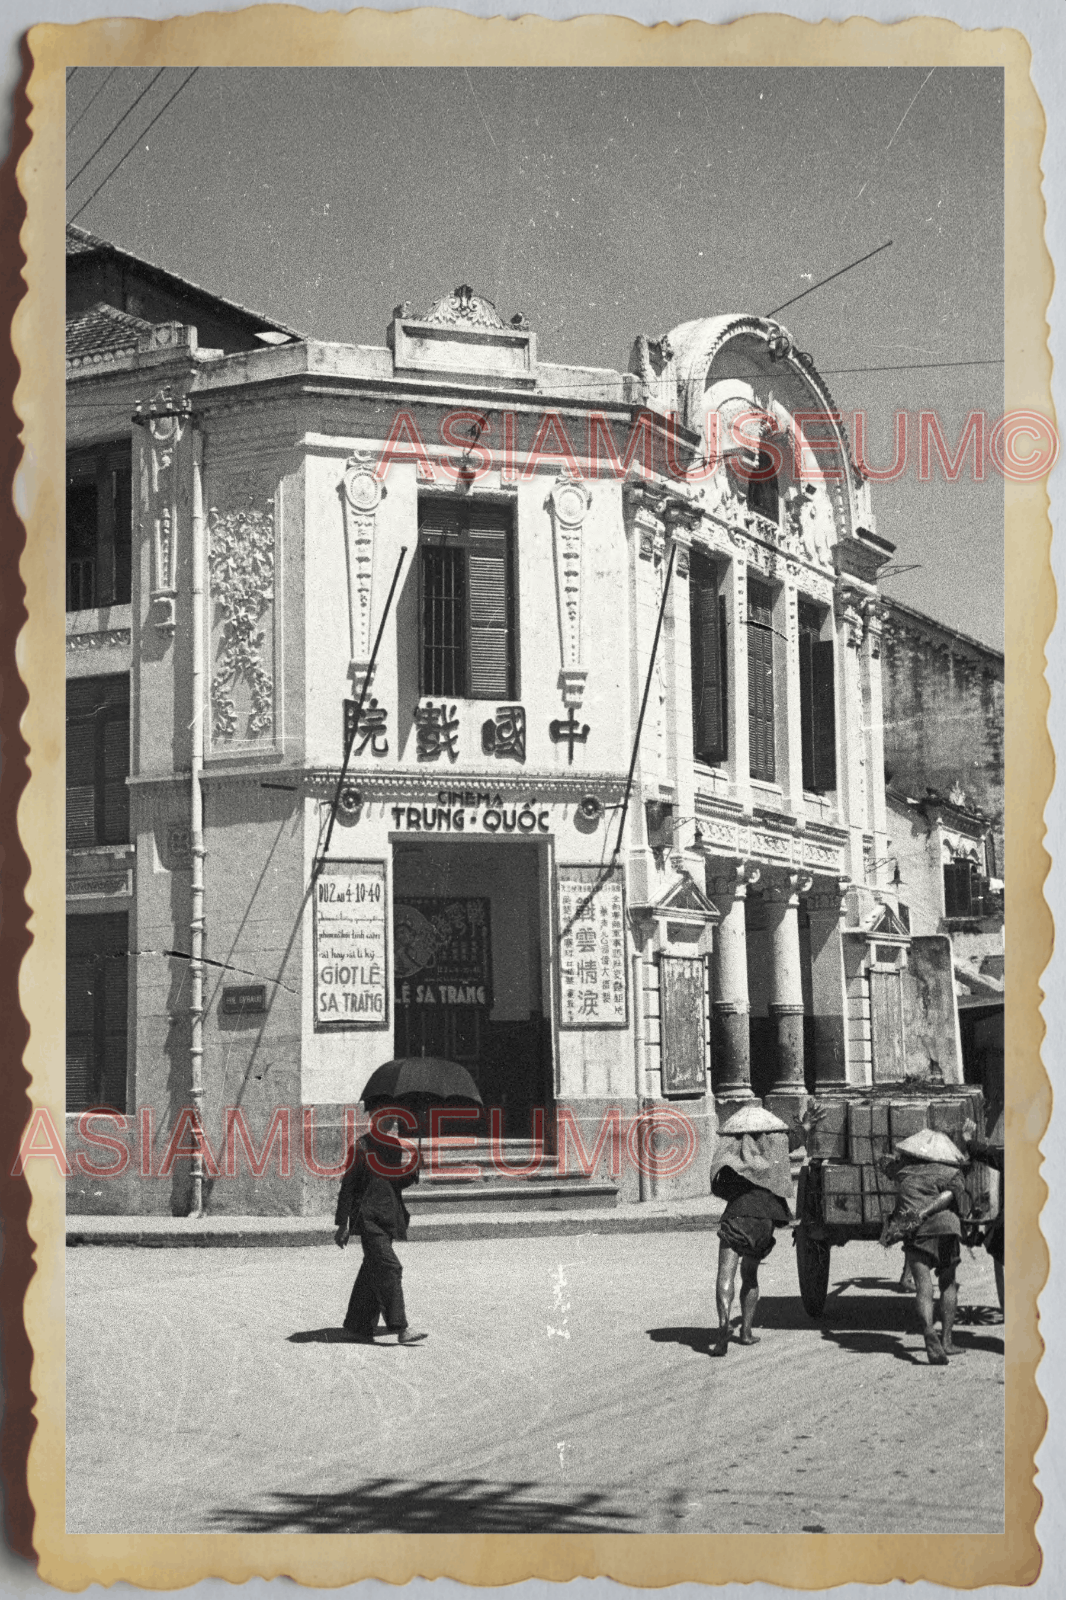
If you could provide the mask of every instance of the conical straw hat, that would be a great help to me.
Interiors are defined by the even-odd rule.
[[[730,1117],[718,1130],[721,1135],[738,1135],[770,1132],[788,1132],[787,1125],[777,1117],[761,1106],[751,1105],[743,1108]]]
[[[896,1151],[916,1159],[958,1166],[964,1165],[967,1159],[946,1134],[930,1129],[924,1129],[896,1144]]]

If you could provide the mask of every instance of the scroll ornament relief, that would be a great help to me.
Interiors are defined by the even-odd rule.
[[[378,506],[387,494],[386,488],[374,473],[372,456],[357,452],[347,461],[341,487],[345,524],[351,655],[349,674],[355,695],[361,694],[366,682],[370,659],[374,547]]]
[[[586,484],[570,478],[562,478],[555,483],[548,498],[553,522],[561,634],[562,666],[560,675],[563,703],[569,708],[578,708],[582,703],[588,671],[581,663],[581,621],[583,525],[593,497]]]
[[[147,473],[141,487],[143,513],[152,536],[150,600],[155,613],[154,625],[161,633],[174,634],[176,623],[178,505],[178,447],[185,434],[191,412],[188,395],[177,395],[168,384],[153,395],[147,406],[138,406],[135,416],[147,429],[149,438]]]
[[[265,630],[259,626],[274,600],[275,542],[274,503],[271,499],[264,511],[248,508],[222,514],[213,506],[209,513],[209,564],[212,599],[221,612],[221,633],[210,690],[214,737],[228,739],[239,738],[235,690],[243,680],[250,688],[251,710],[247,725],[249,738],[272,731],[274,723],[274,681],[263,664]]]

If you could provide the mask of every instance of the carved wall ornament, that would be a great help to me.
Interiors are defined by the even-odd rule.
[[[348,459],[340,486],[345,528],[346,565],[348,588],[351,656],[349,672],[356,698],[363,692],[370,657],[374,551],[377,509],[387,494],[386,486],[374,474],[374,458],[369,453],[357,452]]]
[[[846,585],[839,585],[835,593],[835,607],[838,620],[844,623],[846,630],[846,642],[849,647],[857,649],[861,646],[864,632],[863,607],[866,597],[860,592]]]
[[[452,295],[443,297],[429,309],[422,320],[429,323],[447,326],[468,327],[502,330],[505,325],[494,305],[484,297],[475,294],[469,285],[464,284],[457,287]]]
[[[592,502],[592,492],[584,482],[568,477],[562,477],[554,483],[545,503],[552,517],[562,660],[560,679],[564,705],[574,709],[582,704],[588,669],[582,665],[581,632],[583,524]]]
[[[71,653],[100,650],[129,646],[131,642],[131,630],[127,628],[121,628],[70,635],[66,636],[65,650]]]
[[[274,682],[263,661],[266,632],[260,625],[274,601],[275,551],[274,503],[271,499],[264,510],[249,508],[223,513],[213,506],[208,514],[209,540],[208,558],[212,599],[220,615],[220,628],[211,684],[212,728],[215,739],[240,739],[235,692],[243,682],[251,693],[246,738],[253,739],[272,731],[274,723]]]

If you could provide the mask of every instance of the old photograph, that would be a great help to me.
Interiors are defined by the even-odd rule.
[[[36,1148],[59,1147],[66,1170],[65,1530],[70,1534],[1003,1534],[1004,1486],[1005,1106],[1005,955],[1004,491],[1048,470],[1054,430],[1004,401],[1004,72],[999,66],[291,67],[73,65],[66,68],[66,559],[66,1035],[65,1127],[36,1112]]]

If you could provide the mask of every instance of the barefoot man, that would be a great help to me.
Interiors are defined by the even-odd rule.
[[[930,1364],[942,1366],[955,1351],[952,1337],[957,1306],[957,1268],[960,1257],[961,1219],[969,1213],[969,1200],[961,1171],[967,1159],[944,1133],[926,1129],[897,1143],[894,1154],[881,1162],[887,1175],[898,1180],[899,1192],[895,1212],[885,1225],[881,1241],[887,1245],[903,1239],[906,1259],[915,1283],[917,1312]],[[938,1287],[941,1331],[938,1335],[934,1318],[934,1274]]]
[[[774,1248],[774,1229],[787,1226],[793,1218],[788,1204],[791,1191],[789,1151],[804,1142],[810,1125],[823,1113],[812,1104],[802,1121],[788,1125],[760,1106],[745,1107],[725,1122],[719,1132],[711,1172],[711,1192],[728,1202],[719,1225],[719,1251],[716,1289],[718,1332],[710,1353],[714,1356],[727,1356],[737,1267],[740,1266],[741,1347],[759,1343],[752,1330],[759,1297],[758,1266]]]

